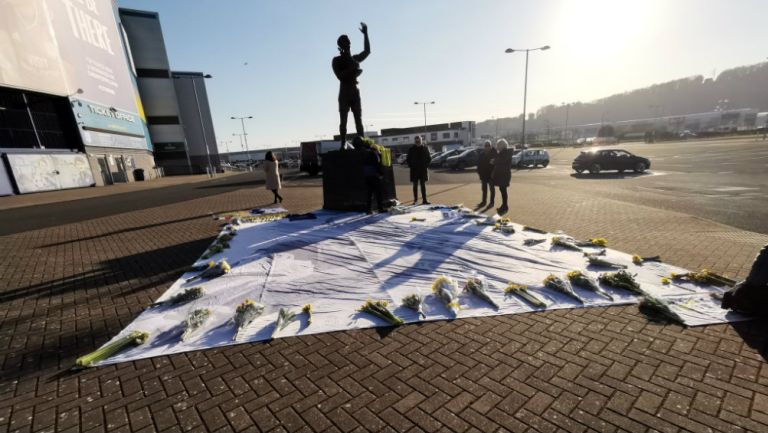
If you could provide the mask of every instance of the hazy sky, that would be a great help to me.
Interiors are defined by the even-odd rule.
[[[251,149],[283,145],[338,133],[337,93],[339,84],[331,69],[331,58],[337,54],[336,39],[342,32],[351,36],[353,53],[362,50],[362,35],[358,30],[360,20],[367,22],[373,51],[362,65],[361,92],[366,130],[424,124],[422,110],[413,101],[437,101],[427,111],[428,123],[516,116],[522,112],[524,53],[504,54],[505,48],[525,48],[550,45],[552,50],[530,54],[528,93],[528,112],[534,112],[541,105],[590,100],[663,81],[699,74],[710,76],[727,68],[764,61],[768,55],[768,0],[549,0],[527,1],[393,0],[383,1],[297,0],[283,1],[227,0],[183,1],[119,0],[120,6],[159,12],[172,69],[204,71],[213,75],[207,86],[218,141],[231,141],[229,149],[238,150],[240,125],[229,116],[254,115],[246,124]]]

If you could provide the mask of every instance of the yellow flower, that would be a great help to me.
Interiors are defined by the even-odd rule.
[[[638,255],[633,255],[632,257],[632,261],[633,263],[638,265],[642,264],[642,258]]]
[[[605,238],[592,238],[588,240],[591,243],[598,246],[607,247],[608,243],[607,239]]]
[[[582,272],[579,270],[575,270],[568,272],[567,277],[570,279],[576,278],[582,275]]]
[[[661,279],[662,284],[667,285],[669,285],[671,282],[669,278],[663,277]]]

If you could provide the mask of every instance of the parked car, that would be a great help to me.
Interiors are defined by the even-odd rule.
[[[407,161],[407,153],[402,153],[404,154],[399,155],[397,159],[397,163],[401,165],[405,165]]]
[[[464,168],[476,166],[478,162],[478,158],[481,150],[476,148],[471,149],[467,149],[460,153],[449,157],[445,161],[444,166],[451,169],[456,170],[463,170]]]
[[[464,150],[461,149],[455,149],[453,150],[445,151],[436,156],[431,159],[430,168],[442,168],[444,165],[446,160],[450,157],[458,154]]]
[[[539,165],[543,167],[547,167],[550,161],[548,151],[543,149],[530,149],[528,150],[520,151],[516,159],[513,153],[513,163],[519,167],[535,167]]]
[[[604,149],[602,150],[582,151],[572,163],[572,167],[577,173],[581,173],[587,170],[592,174],[596,174],[606,170],[617,170],[620,174],[626,170],[633,170],[637,173],[641,173],[650,168],[651,163],[649,159],[639,156],[634,155],[624,150],[618,149]]]
[[[685,139],[690,138],[694,138],[698,135],[689,130],[685,130],[679,133],[679,138]]]

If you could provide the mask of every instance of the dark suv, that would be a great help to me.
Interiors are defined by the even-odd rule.
[[[634,155],[626,151],[619,149],[606,149],[598,150],[582,151],[572,163],[572,167],[577,173],[581,173],[587,170],[592,174],[596,174],[606,170],[617,170],[620,174],[626,170],[632,170],[637,173],[641,173],[650,168],[650,161],[646,158]]]
[[[444,165],[450,169],[455,170],[463,170],[464,168],[476,166],[478,161],[478,157],[482,149],[468,149],[457,155],[451,156],[446,159]]]

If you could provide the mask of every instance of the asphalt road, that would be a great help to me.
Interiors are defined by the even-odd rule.
[[[759,141],[752,138],[739,140],[670,142],[653,144],[631,143],[613,146],[650,159],[652,168],[645,174],[605,172],[598,175],[576,174],[571,168],[571,162],[583,148],[550,149],[551,163],[547,168],[514,170],[512,182],[520,184],[534,184],[548,186],[558,190],[601,195],[614,200],[680,212],[758,233],[768,234],[768,141]],[[431,171],[430,184],[478,183],[474,169],[467,169],[461,172],[442,170]],[[396,167],[396,177],[398,184],[409,182],[407,167]]]

